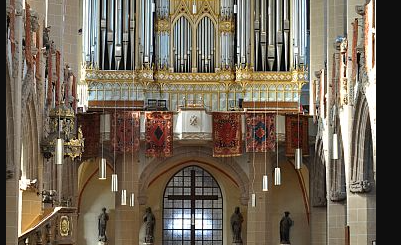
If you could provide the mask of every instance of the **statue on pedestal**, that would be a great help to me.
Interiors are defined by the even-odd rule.
[[[242,243],[241,233],[242,227],[242,223],[244,220],[244,219],[241,213],[239,207],[237,207],[236,206],[235,211],[232,215],[230,220],[233,236],[233,243]]]
[[[106,208],[104,207],[102,208],[102,212],[98,217],[98,229],[99,233],[98,238],[99,241],[105,242],[107,241],[106,230],[107,221],[109,220],[109,216],[106,212]]]
[[[290,228],[293,224],[293,222],[291,218],[289,216],[290,213],[287,210],[285,213],[285,216],[281,219],[280,224],[280,243],[283,244],[290,244],[289,236],[289,232]]]
[[[146,207],[146,212],[143,217],[143,221],[145,222],[146,232],[145,239],[145,243],[152,243],[154,242],[154,238],[153,233],[154,233],[155,217],[152,212],[150,207]]]

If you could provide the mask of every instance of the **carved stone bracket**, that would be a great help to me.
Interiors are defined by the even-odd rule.
[[[362,180],[364,181],[351,181],[350,186],[350,191],[354,193],[366,193],[371,191],[372,187],[371,183],[367,180]]]
[[[330,200],[334,202],[337,202],[342,201],[346,199],[346,192],[335,190],[337,191],[331,191],[330,194]]]

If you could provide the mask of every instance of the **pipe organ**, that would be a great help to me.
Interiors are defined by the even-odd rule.
[[[307,0],[222,0],[218,1],[208,0],[84,0],[83,51],[83,59],[87,65],[105,70],[127,70],[140,69],[145,65],[153,67],[157,70],[169,70],[180,73],[212,73],[219,69],[225,70],[237,67],[247,67],[257,71],[287,71],[307,63]]]
[[[182,101],[201,100],[209,109],[223,111],[238,106],[240,98],[243,102],[252,101],[278,101],[297,102],[303,85],[308,80],[307,69],[308,55],[307,20],[308,0],[83,0],[84,7],[83,44],[83,60],[87,66],[83,80],[88,84],[87,96],[82,96],[90,100],[129,100],[166,99],[169,109],[174,110],[182,106]]]
[[[192,62],[191,58],[192,56],[192,33],[189,21],[183,16],[181,16],[174,25],[174,31],[173,35],[174,41],[173,52],[174,68],[174,72],[185,73],[191,72]]]

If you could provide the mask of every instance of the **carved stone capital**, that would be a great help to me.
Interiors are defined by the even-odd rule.
[[[372,187],[371,183],[367,180],[362,180],[364,181],[351,181],[350,186],[350,191],[354,193],[366,193],[371,191]]]

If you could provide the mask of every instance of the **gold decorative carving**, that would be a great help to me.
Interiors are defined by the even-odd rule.
[[[62,236],[67,236],[69,235],[70,227],[70,222],[68,216],[61,216],[60,220],[60,224],[59,229],[61,237]]]
[[[233,33],[235,29],[235,24],[233,22],[229,21],[221,21],[219,25],[219,31],[222,33]]]
[[[170,21],[166,19],[160,19],[156,21],[156,25],[155,26],[156,32],[161,33],[169,33],[170,31]]]

